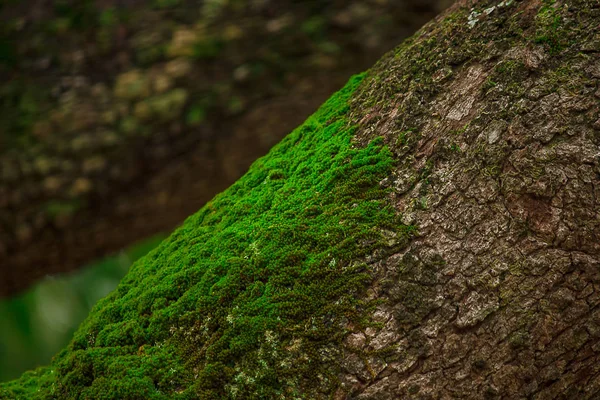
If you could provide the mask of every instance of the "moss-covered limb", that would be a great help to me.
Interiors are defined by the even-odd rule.
[[[3,3],[0,12],[0,77],[0,132],[0,296],[9,295],[45,275],[79,267],[98,254],[111,252],[158,231],[168,231],[245,172],[248,166],[309,115],[352,74],[366,69],[377,57],[440,10],[445,0],[405,0],[382,2],[373,8],[371,0],[291,2],[216,1],[160,0],[103,2],[64,0],[45,1],[42,6],[31,0]],[[148,213],[156,216],[151,223],[140,223]],[[98,240],[78,240],[93,231]]]
[[[6,398],[277,398],[315,398],[336,388],[340,345],[348,322],[359,328],[364,322],[368,303],[360,299],[370,280],[370,267],[358,261],[378,250],[403,247],[414,229],[400,224],[379,182],[389,174],[395,162],[377,139],[364,148],[351,147],[353,128],[348,121],[348,100],[363,77],[356,76],[315,114],[254,165],[245,176],[199,211],[152,253],[135,264],[114,293],[99,303],[77,332],[71,344],[55,358],[51,366],[1,386]]]

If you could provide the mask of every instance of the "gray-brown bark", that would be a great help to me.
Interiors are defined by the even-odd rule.
[[[353,332],[346,340],[344,386],[336,398],[379,399],[406,398],[419,399],[480,398],[600,399],[600,89],[599,27],[600,5],[594,1],[530,1],[460,1],[446,16],[427,26],[411,42],[379,61],[356,101],[355,119],[360,125],[359,142],[364,143],[376,136],[383,136],[400,162],[397,171],[382,183],[393,188],[395,206],[406,222],[418,225],[419,237],[406,250],[374,264],[377,277],[369,295],[386,301],[373,315],[382,328]]]

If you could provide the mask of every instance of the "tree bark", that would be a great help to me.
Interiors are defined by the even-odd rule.
[[[8,397],[53,398],[71,397],[174,398],[497,399],[596,399],[600,394],[600,209],[599,35],[600,7],[595,1],[469,1],[463,0],[379,61],[368,73],[354,78],[313,116],[254,165],[244,177],[192,217],[154,252],[135,265],[116,291],[100,303],[52,365],[0,387]]]

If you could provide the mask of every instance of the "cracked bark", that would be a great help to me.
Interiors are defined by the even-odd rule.
[[[352,332],[345,341],[344,374],[336,398],[375,399],[408,398],[420,399],[479,398],[591,399],[600,397],[600,188],[600,157],[598,25],[600,21],[599,4],[583,0],[567,2],[513,1],[459,1],[445,16],[426,26],[409,44],[388,55],[376,65],[355,102],[354,116],[361,129],[356,141],[361,144],[381,135],[396,155],[399,168],[381,184],[393,188],[393,201],[406,222],[417,224],[419,236],[406,250],[374,263],[375,279],[368,296],[385,301],[372,316],[382,327]],[[560,49],[554,49],[540,38],[544,13],[553,13],[556,22],[552,31],[565,36]],[[430,71],[419,72],[417,56],[430,66]],[[569,70],[568,76],[558,76],[561,70]]]

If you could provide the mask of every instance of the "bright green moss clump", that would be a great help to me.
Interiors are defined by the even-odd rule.
[[[370,304],[360,299],[371,278],[364,257],[389,248],[403,246],[413,229],[400,224],[379,182],[388,175],[394,163],[389,152],[377,139],[365,148],[353,148],[351,141],[353,130],[348,121],[348,102],[363,76],[357,76],[265,157],[257,161],[244,177],[198,212],[150,254],[136,263],[115,292],[99,302],[75,335],[72,343],[55,358],[52,365],[0,386],[3,398],[157,399],[176,398],[224,399],[229,398],[316,398],[335,389],[339,346],[348,321],[357,326],[367,324]],[[395,240],[390,244],[390,231],[395,232]]]

